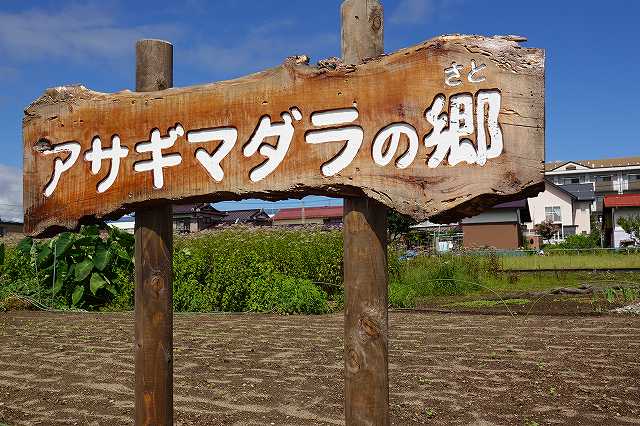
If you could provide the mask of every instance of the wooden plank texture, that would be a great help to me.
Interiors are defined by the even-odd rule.
[[[544,149],[544,51],[520,46],[521,37],[442,36],[359,65],[343,64],[337,60],[324,60],[317,66],[308,66],[302,57],[290,58],[281,66],[232,81],[146,93],[121,92],[113,94],[96,93],[81,86],[52,88],[26,109],[23,123],[25,228],[28,233],[42,235],[100,218],[117,216],[142,204],[161,200],[188,201],[251,198],[279,199],[314,194],[341,196],[366,196],[417,219],[453,220],[476,213],[489,204],[534,194],[542,188]],[[479,151],[479,131],[484,135],[484,146],[493,147],[497,135],[504,141],[499,154],[482,162],[469,157],[469,147]],[[399,127],[416,134],[411,145],[406,135],[401,136],[396,152],[386,149],[394,144],[393,135],[385,142],[383,129],[396,131]],[[267,137],[261,146],[257,136],[292,129],[291,142],[280,161],[271,162],[285,146],[286,137]],[[457,130],[447,135],[447,126],[434,127],[439,109]],[[259,130],[257,124],[267,117],[276,124],[290,119],[291,125]],[[497,107],[488,105],[486,96],[495,92],[499,95]],[[116,156],[104,151],[118,142],[122,145]],[[497,108],[500,112],[493,130],[488,124]],[[354,140],[351,146],[338,139],[348,133]],[[450,143],[456,144],[454,157],[445,152]],[[150,140],[157,136],[155,147],[166,146],[154,153]],[[446,153],[434,154],[434,142]],[[339,114],[311,114],[339,109]],[[119,162],[117,171],[111,176],[111,165]],[[473,98],[468,105],[462,99],[465,95]],[[354,146],[355,158],[346,156]],[[327,168],[337,155],[341,160]],[[326,128],[348,130],[333,133]],[[408,147],[417,149],[414,158]],[[264,166],[276,165],[265,173]]]
[[[349,425],[373,424],[378,425],[390,425],[389,408],[388,352],[388,308],[387,235],[387,207],[367,197],[345,197],[343,224],[344,246],[345,319],[344,323],[345,393],[344,401],[345,423]],[[344,0],[341,9],[342,56],[345,63],[359,63],[365,58],[378,56],[384,52],[383,9],[378,0]]]
[[[141,205],[136,209],[135,220],[135,425],[173,425],[173,339],[172,272],[173,234],[172,205]],[[141,92],[165,89],[172,86],[173,74],[173,47],[170,43],[158,40],[140,40],[136,45],[136,90]]]

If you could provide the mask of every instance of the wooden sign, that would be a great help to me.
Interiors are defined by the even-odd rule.
[[[336,196],[367,196],[416,219],[455,220],[475,213],[488,204],[534,194],[542,188],[544,149],[544,50],[520,47],[518,37],[442,36],[356,66],[329,59],[310,67],[305,57],[290,57],[281,66],[235,80],[197,86],[142,93],[126,91],[112,94],[98,93],[77,85],[50,89],[26,109],[23,126],[25,228],[28,233],[42,235],[100,218],[114,217],[146,203],[205,201],[247,198],[284,199],[312,194]]]

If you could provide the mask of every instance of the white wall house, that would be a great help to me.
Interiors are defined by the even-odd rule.
[[[531,222],[527,223],[527,229],[532,230],[537,225],[548,219],[561,227],[553,240],[560,241],[569,235],[580,234],[589,234],[591,230],[591,219],[592,205],[595,198],[592,184],[569,184],[561,186],[546,180],[545,191],[537,196],[528,200],[531,217]]]
[[[631,245],[634,243],[632,237],[624,231],[620,225],[618,225],[618,220],[623,217],[640,216],[640,194],[625,194],[621,195],[609,195],[604,198],[604,227],[606,243],[611,247],[618,248],[624,245]]]

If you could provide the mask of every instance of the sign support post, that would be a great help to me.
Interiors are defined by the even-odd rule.
[[[388,360],[388,308],[387,235],[387,208],[374,200],[365,197],[357,198],[345,198],[343,224],[344,244],[345,328],[345,417],[347,425],[363,424],[390,425],[389,415]],[[342,60],[348,64],[360,64],[365,58],[378,56],[384,53],[383,42],[383,11],[379,0],[345,0],[341,6],[342,36]]]
[[[420,221],[451,222],[475,215],[498,203],[534,196],[544,189],[544,50],[519,45],[527,39],[517,36],[444,35],[383,56],[383,11],[379,0],[344,0],[341,8],[342,62],[329,59],[311,67],[306,56],[288,57],[282,65],[230,81],[166,90],[172,86],[173,50],[169,42],[143,39],[136,44],[136,92],[99,93],[80,85],[51,87],[26,108],[23,120],[25,233],[42,237],[135,210],[135,320],[136,424],[171,425],[173,420],[172,293],[172,204],[248,198],[281,199],[318,195],[344,197],[345,369],[345,423],[389,425],[388,330],[387,207]]]
[[[136,209],[135,215],[135,425],[173,425],[173,360],[172,257],[172,204],[156,204]],[[173,46],[168,42],[157,40],[140,40],[136,45],[136,91],[143,92],[162,90],[173,86]]]

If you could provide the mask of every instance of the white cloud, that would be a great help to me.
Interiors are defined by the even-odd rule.
[[[451,11],[454,11],[461,6],[464,0],[401,0],[390,14],[389,21],[391,24],[408,25],[423,23],[442,15],[448,16]]]
[[[389,19],[392,24],[414,24],[429,18],[436,6],[434,0],[402,0],[391,14]]]
[[[33,9],[14,13],[0,12],[0,49],[13,58],[23,61],[28,61],[55,58],[80,61],[90,58],[100,57],[111,60],[132,54],[135,41],[141,38],[175,37],[178,32],[174,25],[147,25],[126,27],[119,21],[116,13],[99,2],[83,6],[69,5],[55,11],[50,11],[43,9]]]
[[[248,31],[245,37],[238,40],[238,42],[232,45],[217,43],[204,43],[196,44],[186,52],[184,52],[184,60],[197,67],[203,69],[227,73],[232,71],[236,76],[282,63],[286,57],[299,54],[311,54],[319,50],[326,50],[327,46],[338,45],[339,34],[330,32],[310,34],[303,37],[293,37],[289,35],[294,29],[294,22],[287,20],[271,22]]]
[[[22,195],[22,171],[15,167],[0,164],[0,219],[14,221],[23,221]]]

